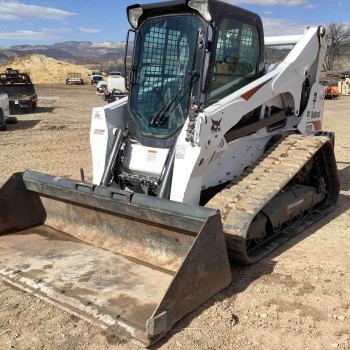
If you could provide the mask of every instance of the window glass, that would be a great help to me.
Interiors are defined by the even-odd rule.
[[[139,30],[136,45],[135,65],[137,70],[136,78],[130,94],[130,109],[133,117],[141,133],[149,137],[168,137],[183,125],[188,115],[189,108],[190,92],[198,90],[198,76],[191,78],[190,73],[193,68],[200,70],[204,49],[195,47],[198,33],[206,33],[202,22],[197,17],[190,15],[178,15],[165,18],[153,18],[145,22]],[[155,118],[160,120],[158,124],[154,122]]]
[[[221,23],[219,29],[216,47],[214,69],[209,89],[209,93],[208,104],[211,104],[225,97],[256,79],[257,75],[257,64],[260,53],[260,48],[259,35],[257,27],[231,19],[226,18]]]

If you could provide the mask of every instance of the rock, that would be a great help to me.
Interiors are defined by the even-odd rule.
[[[258,315],[260,316],[258,317],[265,319],[268,317],[268,314],[264,313],[262,313]]]
[[[346,317],[347,316],[341,315],[336,317],[338,318],[337,319],[340,321],[345,321]]]
[[[229,311],[225,311],[222,313],[222,317],[225,319],[232,319],[233,317],[232,313]]]
[[[198,332],[197,332],[195,333],[194,333],[193,337],[195,338],[193,339],[200,340],[203,338],[203,337],[202,333]]]

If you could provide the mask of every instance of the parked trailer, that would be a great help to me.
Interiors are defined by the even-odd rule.
[[[81,78],[81,73],[67,73],[67,75],[66,84],[69,85],[75,84],[76,85],[83,85],[84,83],[82,76]]]

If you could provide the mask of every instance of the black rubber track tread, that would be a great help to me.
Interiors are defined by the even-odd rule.
[[[289,239],[300,232],[325,215],[335,206],[339,193],[339,185],[333,148],[329,137],[323,136],[311,136],[307,137],[297,134],[293,134],[284,137],[252,165],[207,203],[206,207],[220,209],[230,259],[243,264],[251,264],[261,259]],[[251,222],[257,214],[272,198],[278,194],[299,171],[318,151],[322,152],[324,162],[328,179],[328,191],[325,203],[309,215],[300,219],[290,226],[286,227],[282,232],[271,237],[255,250],[253,254],[246,254],[246,240],[247,232]]]

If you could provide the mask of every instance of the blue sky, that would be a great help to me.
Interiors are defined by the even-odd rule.
[[[125,9],[128,5],[136,3],[156,2],[160,0],[105,0],[99,1],[91,0],[0,0],[0,47],[7,48],[13,45],[26,44],[34,45],[49,44],[71,40],[99,42],[106,41],[124,41],[129,25],[127,21]],[[350,0],[337,0],[333,1],[325,0],[225,0],[234,4],[257,13],[261,16],[264,24],[265,36],[301,34],[305,27],[321,24],[325,26],[331,21],[340,22],[350,26]]]

